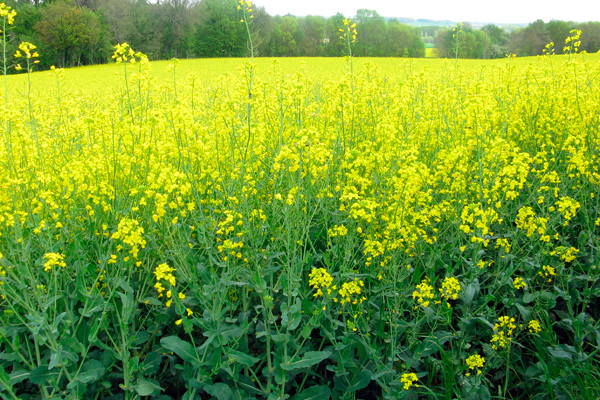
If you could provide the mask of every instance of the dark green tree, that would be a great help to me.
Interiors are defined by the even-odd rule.
[[[238,3],[234,0],[204,0],[200,6],[200,21],[195,34],[195,41],[194,46],[196,55],[203,57],[240,57],[245,55],[246,45],[246,33],[244,24],[240,23],[239,11],[236,8]]]
[[[388,40],[386,39],[387,33],[387,25],[384,17],[380,16],[375,10],[359,9],[354,19],[357,24],[357,30],[359,34],[356,41],[354,52],[360,56],[380,57],[386,55],[386,47]]]
[[[302,42],[300,43],[301,55],[312,57],[317,56],[325,56],[326,19],[324,17],[316,16],[307,16],[299,20],[299,27],[304,33]]]
[[[327,19],[325,29],[325,34],[326,56],[339,57],[344,55],[345,48],[345,44],[341,38],[339,30],[343,25],[343,20],[346,18],[341,13],[337,13],[337,14]]]
[[[76,66],[84,64],[92,64],[99,61],[105,62],[108,56],[105,39],[107,35],[103,28],[98,17],[92,10],[80,7],[70,0],[58,0],[41,9],[41,19],[36,23],[35,28],[39,38],[48,54],[54,53],[56,63],[60,66]]]

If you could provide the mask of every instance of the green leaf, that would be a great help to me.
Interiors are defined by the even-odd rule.
[[[305,353],[303,358],[298,361],[285,363],[281,363],[280,366],[283,370],[289,371],[302,368],[307,368],[319,363],[325,359],[331,356],[331,351],[310,351]]]
[[[231,400],[233,395],[231,388],[227,385],[223,383],[217,383],[213,385],[208,385],[203,388],[209,394],[215,397],[219,400]]]
[[[232,358],[237,362],[243,365],[250,366],[254,365],[254,364],[260,360],[260,359],[252,357],[249,355],[239,351],[235,350],[231,350],[228,352],[228,356]]]
[[[0,364],[0,382],[4,383],[5,385],[9,385],[9,383],[11,379],[7,373],[6,373],[4,369]],[[0,391],[4,389],[0,387]]]
[[[539,293],[540,292],[536,292],[530,293],[532,292],[528,292],[524,294],[523,299],[523,303],[527,304],[533,301],[538,297]]]
[[[563,344],[552,347],[548,347],[548,349],[551,355],[555,357],[565,359],[572,360],[574,354],[576,355],[578,354],[575,348],[572,346],[571,346]]]
[[[529,319],[530,311],[529,309],[518,303],[515,304],[521,315],[525,320],[527,320]]]
[[[470,283],[469,283],[465,291],[464,298],[463,297],[464,304],[468,306],[472,304],[472,302],[475,297],[475,295],[479,293],[480,289],[480,285],[478,280],[477,278]]]
[[[104,373],[105,368],[101,362],[96,360],[91,360],[84,363],[81,372],[77,377],[77,381],[84,383],[89,383],[95,381],[101,377]]]
[[[347,392],[352,392],[357,391],[364,388],[370,383],[372,375],[371,371],[367,370],[363,370],[365,371],[360,372],[351,382],[348,388],[347,387]]]
[[[59,344],[57,351],[52,351],[51,354],[48,369],[51,370],[57,366],[63,365],[62,364],[62,354],[63,348]]]
[[[136,392],[141,396],[152,396],[157,394],[164,390],[158,385],[146,379],[140,378],[135,386]]]
[[[160,343],[164,348],[173,352],[183,359],[185,361],[197,361],[196,354],[194,347],[189,343],[183,340],[176,336],[170,336],[161,339]]]
[[[258,394],[264,396],[265,396],[264,392],[258,389],[254,383],[252,382],[251,378],[247,377],[243,375],[240,375],[238,380],[237,383],[238,386],[247,392],[253,394]]]
[[[25,370],[18,370],[10,373],[9,378],[10,376],[10,385],[14,385],[19,383],[28,378],[29,378],[30,372]]]
[[[293,400],[329,400],[331,395],[331,391],[329,387],[324,385],[318,386],[313,386],[309,388],[294,396]]]
[[[48,382],[48,381],[57,379],[59,375],[59,371],[49,370],[47,366],[39,366],[31,371],[29,376],[29,380],[36,385],[42,385]]]
[[[414,357],[417,359],[425,358],[439,351],[439,347],[437,343],[430,339],[425,339],[424,341],[420,342],[414,351]]]

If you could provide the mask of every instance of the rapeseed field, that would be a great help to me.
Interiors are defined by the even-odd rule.
[[[600,396],[598,380],[600,224],[600,55],[577,54],[497,61],[366,59],[236,59],[151,62],[125,44],[117,46],[112,65],[7,76],[2,95],[0,150],[0,391],[3,398],[218,399],[453,399],[591,399]],[[35,49],[23,50],[24,70],[34,65]]]

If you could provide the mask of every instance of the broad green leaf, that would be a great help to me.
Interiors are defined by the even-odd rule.
[[[231,400],[233,395],[231,388],[227,385],[223,383],[217,383],[213,385],[208,385],[203,388],[209,394],[215,397],[219,400]]]
[[[324,385],[318,386],[313,386],[304,390],[300,393],[294,396],[293,400],[328,400],[331,395],[331,391],[329,387]]]
[[[365,370],[361,372],[350,382],[350,384],[347,389],[347,392],[352,392],[357,391],[364,388],[370,383],[372,375],[371,371],[367,370]]]
[[[572,346],[562,344],[552,347],[548,347],[548,349],[551,355],[555,357],[565,359],[572,360],[573,356],[578,354],[575,348]]]
[[[237,382],[238,387],[242,388],[242,389],[251,394],[257,394],[264,395],[263,391],[259,390],[249,377],[243,376],[245,375],[240,375],[239,379]]]
[[[19,383],[28,378],[29,378],[30,372],[25,370],[18,370],[10,373],[9,378],[10,376],[10,385],[14,385]]]
[[[175,353],[185,361],[190,361],[194,360],[197,361],[196,354],[194,347],[189,343],[183,340],[176,336],[171,336],[162,338],[160,342],[163,347]]]
[[[282,363],[280,365],[281,368],[288,371],[303,368],[307,368],[319,363],[327,358],[331,356],[331,351],[310,351],[305,353],[302,359],[294,362]]]
[[[104,373],[105,368],[101,362],[96,360],[90,360],[83,365],[81,373],[77,377],[77,381],[83,383],[87,383],[95,381],[101,377]]]
[[[232,358],[237,362],[243,365],[250,366],[254,365],[254,364],[260,360],[260,359],[252,357],[249,355],[239,351],[235,350],[231,350],[228,352],[228,356]]]
[[[158,385],[146,379],[140,378],[135,386],[136,392],[141,396],[149,396],[156,395],[164,390]]]
[[[475,297],[475,295],[479,293],[480,289],[480,285],[478,279],[475,279],[475,280],[468,284],[467,288],[466,288],[463,300],[466,306],[467,305],[468,306],[472,304],[472,302]]]
[[[526,305],[527,304],[533,301],[539,296],[539,292],[528,292],[524,294],[523,299],[523,301]]]
[[[33,384],[38,385],[42,385],[50,381],[58,378],[59,374],[59,370],[48,370],[48,366],[40,366],[30,371],[29,379]]]

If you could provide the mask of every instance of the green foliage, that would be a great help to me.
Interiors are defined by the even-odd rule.
[[[68,0],[58,0],[40,10],[40,20],[34,25],[37,36],[43,45],[41,53],[53,54],[59,66],[71,66],[80,65],[83,60],[93,64],[95,60],[105,61],[107,57],[103,28],[97,15],[89,9],[79,7]]]
[[[245,37],[246,33],[244,25],[240,23],[240,16],[236,9],[238,3],[234,0],[207,0],[202,3],[202,8],[201,13],[202,19],[195,33],[195,51],[198,56],[203,57],[239,57],[246,54]]]

